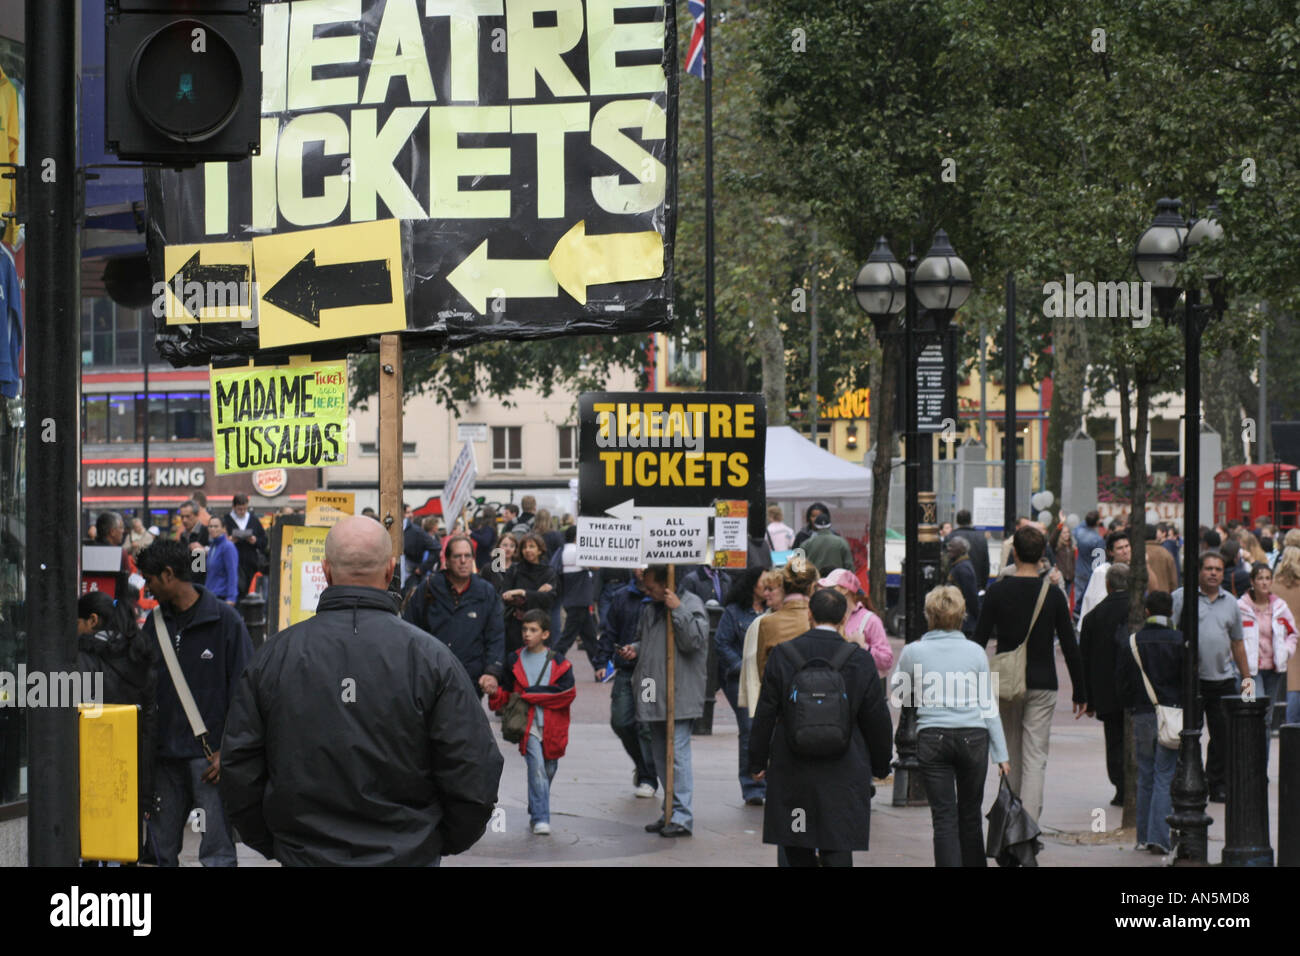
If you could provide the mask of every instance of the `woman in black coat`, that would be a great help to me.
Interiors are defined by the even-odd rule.
[[[840,757],[809,757],[793,752],[783,725],[782,706],[798,669],[792,648],[807,662],[820,659],[829,661],[846,642],[838,630],[848,609],[845,598],[830,588],[816,593],[808,605],[815,628],[771,649],[751,730],[749,768],[756,778],[765,773],[767,787],[762,841],[783,848],[791,866],[817,865],[816,853],[820,850],[822,865],[852,866],[852,850],[868,850],[872,777],[883,778],[891,773],[892,725],[885,692],[870,654],[855,645],[840,669],[852,716],[849,749]]]
[[[541,536],[531,531],[520,538],[519,559],[504,573],[500,594],[505,607],[505,652],[507,660],[511,652],[522,647],[522,618],[527,611],[537,609],[550,613],[553,605],[557,580],[555,572],[546,559],[546,546]],[[551,634],[553,641],[559,635]]]

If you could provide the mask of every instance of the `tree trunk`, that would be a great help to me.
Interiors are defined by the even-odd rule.
[[[1129,402],[1127,382],[1121,384],[1121,421],[1123,436],[1122,445],[1130,475],[1130,523],[1129,532],[1132,555],[1128,583],[1129,605],[1129,633],[1140,629],[1145,619],[1144,598],[1147,580],[1145,536],[1146,489],[1147,473],[1145,456],[1149,426],[1151,381],[1139,371],[1134,384],[1136,388],[1135,402]],[[1132,745],[1125,743],[1125,788],[1122,827],[1136,826],[1136,768]],[[1136,404],[1136,424],[1130,427],[1131,404]],[[1126,735],[1131,737],[1131,721],[1125,719]],[[1121,378],[1128,379],[1127,373],[1121,373]]]
[[[1088,363],[1086,325],[1075,318],[1057,317],[1052,322],[1053,348],[1052,394],[1049,421],[1046,439],[1046,477],[1045,488],[1052,491],[1057,502],[1061,501],[1064,442],[1074,433],[1080,422],[1086,368]]]
[[[785,352],[783,337],[776,314],[761,313],[755,322],[755,333],[760,355],[762,374],[762,390],[766,401],[769,426],[782,426],[787,424]]]
[[[894,430],[895,398],[901,357],[896,338],[890,336],[882,341],[878,387],[873,387],[870,425],[875,455],[873,465],[873,492],[870,520],[868,558],[871,601],[884,620],[886,617],[886,583],[885,546],[888,515],[890,478],[893,458],[896,453],[897,437]]]
[[[1239,383],[1244,378],[1248,382],[1253,368],[1244,370],[1235,349],[1224,347],[1217,356],[1202,352],[1204,373],[1202,388],[1206,420],[1222,437],[1223,468],[1245,463],[1242,435],[1241,405]],[[1258,457],[1258,436],[1251,449],[1253,459]]]

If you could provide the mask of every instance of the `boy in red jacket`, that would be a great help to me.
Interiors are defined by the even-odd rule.
[[[567,747],[571,703],[576,695],[572,666],[563,656],[548,650],[550,619],[548,612],[534,609],[525,613],[522,620],[523,647],[511,654],[498,689],[489,699],[489,706],[495,712],[507,704],[511,691],[517,692],[529,706],[526,733],[519,746],[527,762],[528,808],[533,834],[550,835],[549,788],[558,764]]]

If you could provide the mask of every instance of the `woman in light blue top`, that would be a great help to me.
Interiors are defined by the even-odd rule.
[[[999,714],[997,691],[991,680],[987,656],[979,645],[967,639],[960,629],[965,611],[965,601],[959,589],[949,585],[933,589],[925,599],[925,615],[930,631],[903,649],[890,686],[895,704],[918,707],[918,756],[933,820],[935,866],[986,866],[981,809],[989,757],[1005,775],[1011,767]]]

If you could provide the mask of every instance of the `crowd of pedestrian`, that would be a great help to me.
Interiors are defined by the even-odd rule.
[[[1041,808],[1041,779],[1046,764],[1051,705],[1056,692],[1054,644],[1059,647],[1071,679],[1075,716],[1090,716],[1102,723],[1107,777],[1115,789],[1111,805],[1124,805],[1126,722],[1137,759],[1138,845],[1160,853],[1170,852],[1169,813],[1176,741],[1161,743],[1157,718],[1163,709],[1183,707],[1183,564],[1188,546],[1196,550],[1199,649],[1197,681],[1207,729],[1206,775],[1211,802],[1226,800],[1228,739],[1223,700],[1238,695],[1267,697],[1292,722],[1300,721],[1300,668],[1287,668],[1297,646],[1297,615],[1300,611],[1300,528],[1282,532],[1265,516],[1251,529],[1235,519],[1200,528],[1196,542],[1183,541],[1178,524],[1152,520],[1141,526],[1145,574],[1138,597],[1144,613],[1135,625],[1133,585],[1134,531],[1126,514],[1104,521],[1095,509],[1074,525],[1061,513],[1050,528],[1022,516],[1014,536],[1004,542],[1000,580],[990,584],[987,570],[968,567],[988,558],[989,536],[970,526],[970,512],[957,513],[957,527],[946,535],[947,579],[964,597],[966,626],[974,603],[979,608],[974,637],[979,644],[1006,629],[1009,641],[997,640],[998,653],[1016,649],[1015,631],[1031,619],[1037,589],[1052,623],[1031,624],[1026,659],[1024,705],[1000,704],[1012,770],[1008,777],[1033,815]],[[1266,725],[1265,758],[1267,767],[1269,729]]]
[[[1126,713],[1136,757],[1139,846],[1167,853],[1174,753],[1163,739],[1165,712],[1182,706],[1181,544],[1175,527],[1157,524],[1146,536],[1145,619],[1130,627],[1132,540],[1123,520],[1105,526],[1094,511],[1075,527],[1020,521],[996,581],[989,576],[989,540],[962,511],[944,539],[946,581],[925,596],[926,633],[897,658],[828,506],[815,502],[797,534],[770,508],[759,562],[743,570],[655,565],[629,572],[579,566],[572,516],[557,519],[531,499],[479,514],[465,530],[407,514],[400,558],[374,512],[340,521],[325,540],[325,581],[315,617],[277,633],[257,654],[235,605],[267,565],[265,528],[240,494],[224,517],[212,516],[199,496],[181,505],[174,539],[105,511],[96,520],[96,539],[123,548],[120,599],[88,593],[79,604],[79,643],[85,667],[113,674],[108,696],[141,706],[147,763],[140,775],[146,861],[175,866],[191,810],[204,821],[198,856],[204,865],[235,865],[235,839],[286,864],[386,863],[429,866],[479,840],[495,810],[502,759],[488,711],[525,760],[529,827],[538,837],[551,834],[552,787],[569,742],[569,710],[579,691],[568,651],[579,643],[598,682],[610,682],[610,727],[632,764],[631,794],[660,799],[663,813],[644,828],[665,838],[690,837],[696,820],[692,732],[716,686],[738,721],[737,783],[744,804],[764,808],[763,836],[783,866],[840,866],[868,847],[872,782],[892,772],[890,694],[934,672],[939,693],[917,696],[917,758],[932,817],[936,866],[985,866],[981,806],[990,762],[1034,820],[1042,811],[1061,648],[1075,715],[1101,722],[1114,804],[1123,803]],[[1298,709],[1295,600],[1300,599],[1300,531],[1205,529],[1199,542],[1200,684],[1210,741],[1206,767],[1212,799],[1224,799],[1226,741],[1222,698],[1255,688]],[[344,738],[346,755],[320,758]],[[668,641],[676,659],[669,693]]]

